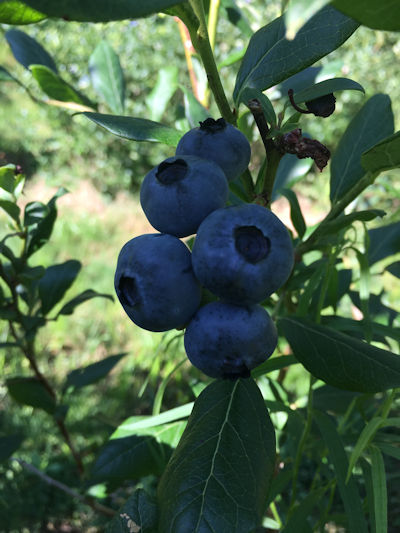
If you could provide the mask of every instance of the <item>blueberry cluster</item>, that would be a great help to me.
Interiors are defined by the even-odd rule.
[[[267,311],[259,304],[286,282],[293,265],[293,250],[290,237],[284,225],[272,212],[259,205],[247,204],[226,207],[228,196],[228,182],[240,176],[248,166],[250,158],[250,146],[245,136],[237,129],[222,119],[216,120],[210,118],[185,134],[178,144],[175,156],[167,159],[154,168],[145,176],[140,193],[141,206],[150,223],[159,233],[141,235],[127,242],[120,252],[115,275],[115,291],[126,313],[135,324],[147,330],[160,331],[186,327],[184,342],[187,355],[192,364],[209,376],[226,378],[247,377],[252,369],[267,359],[276,348],[277,334],[275,326]],[[180,239],[196,233],[192,253]],[[214,301],[205,304],[202,295],[207,289]]]

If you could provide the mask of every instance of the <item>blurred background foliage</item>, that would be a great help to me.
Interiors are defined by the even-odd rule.
[[[133,236],[151,230],[141,214],[137,194],[142,178],[151,168],[173,152],[172,148],[157,144],[131,142],[117,138],[81,116],[60,108],[34,102],[23,88],[10,81],[1,81],[0,86],[0,164],[18,163],[29,178],[25,199],[47,201],[55,187],[64,186],[72,192],[60,202],[60,213],[50,243],[35,255],[36,264],[48,265],[71,258],[81,260],[82,272],[68,294],[72,296],[88,288],[113,295],[113,277],[117,255],[122,245]],[[73,316],[62,317],[41,331],[38,349],[42,371],[60,384],[68,372],[116,353],[129,352],[107,378],[67,398],[70,406],[67,422],[78,447],[83,451],[85,463],[90,464],[99,448],[118,424],[127,416],[151,414],[158,387],[184,356],[181,336],[175,333],[155,334],[141,330],[129,322],[118,303],[97,299],[80,306]],[[151,119],[151,94],[160,73],[167,66],[177,66],[177,86],[191,89],[184,53],[176,20],[166,16],[153,16],[147,19],[101,24],[78,24],[47,20],[20,29],[39,41],[54,58],[62,77],[95,101],[99,100],[90,82],[89,57],[102,39],[106,39],[118,55],[124,72],[126,85],[126,115]],[[336,75],[351,78],[364,86],[367,96],[351,91],[337,94],[337,111],[327,120],[304,117],[303,129],[333,151],[348,123],[367,98],[377,93],[387,93],[391,97],[397,130],[400,122],[400,86],[398,82],[400,51],[399,34],[360,28],[342,47],[316,64]],[[73,531],[96,531],[104,519],[15,464],[0,467],[0,530],[8,531]],[[60,442],[46,413],[13,404],[7,396],[5,387],[0,386],[0,429],[2,433],[22,433],[28,436],[19,455],[51,476],[71,486],[76,481],[70,473],[73,468],[68,452]],[[317,218],[329,205],[329,169],[321,173],[313,167],[296,186],[296,191],[307,207],[306,220]],[[162,408],[171,408],[193,400],[202,382],[201,374],[186,363],[173,374],[164,396]],[[400,195],[394,171],[381,174],[377,185],[363,196],[360,206],[380,208],[398,218]],[[221,15],[215,49],[218,63],[245,48],[249,38]],[[256,0],[238,2],[254,31],[280,15],[280,2]],[[36,98],[44,98],[30,73],[16,62],[3,36],[8,27],[0,24],[0,64],[24,83]],[[161,122],[185,131],[190,127],[185,118],[184,93],[178,87],[160,118]],[[289,370],[287,385],[291,399],[301,405],[307,390],[307,373],[298,366]],[[29,373],[28,364],[14,349],[0,351],[0,368],[5,375]],[[231,94],[239,63],[220,68],[227,95]],[[257,172],[263,148],[254,129],[249,129],[253,139],[252,169]],[[114,505],[121,504],[134,487],[128,485],[108,496]],[[390,273],[375,279],[374,292],[391,285]],[[268,92],[278,111],[284,106],[279,87]],[[399,295],[391,292],[388,297],[392,306],[398,305]],[[91,490],[98,496],[105,489],[100,486]],[[99,112],[109,113],[107,106],[100,103]],[[210,113],[217,118],[217,110],[212,102]],[[342,306],[350,308],[350,300],[344,299]],[[1,340],[6,339],[7,331],[1,331]],[[304,469],[304,488],[307,484],[307,473]],[[141,483],[154,483],[151,478]],[[250,124],[244,116],[243,124]]]

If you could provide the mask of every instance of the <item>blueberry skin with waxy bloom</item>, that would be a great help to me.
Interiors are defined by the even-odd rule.
[[[180,140],[177,146],[176,155],[193,155],[213,161],[221,167],[229,181],[233,180],[241,175],[247,168],[250,160],[251,152],[251,147],[245,135],[231,124],[227,123],[223,118],[216,120],[210,118],[200,123],[200,127],[194,128],[186,133]]]
[[[201,307],[187,326],[184,337],[184,344],[187,355],[192,364],[207,375],[214,378],[227,378],[231,379],[250,376],[250,371],[263,362],[273,353],[277,344],[277,332],[274,324],[267,311],[258,304],[246,306],[219,301]]]
[[[145,234],[132,239],[125,244],[121,250],[119,255],[114,279],[115,291],[122,306],[129,317],[134,323],[144,329],[152,331],[164,331],[185,326],[199,307],[201,296],[201,288],[193,273],[191,262],[191,253],[185,244],[176,237],[166,234]]]
[[[168,158],[150,171],[145,177],[140,190],[140,200],[142,208],[151,225],[160,232],[182,237],[188,236],[196,233],[199,225],[211,212],[225,205],[228,197],[228,184],[222,169],[214,163],[194,156],[188,156],[183,155]]]
[[[192,261],[194,273],[202,285],[220,298],[240,304],[259,303],[282,286],[290,275],[293,265],[293,249],[291,239],[285,226],[271,211],[257,204],[246,204],[238,206],[231,206],[216,210],[203,221],[198,230],[192,252]]]

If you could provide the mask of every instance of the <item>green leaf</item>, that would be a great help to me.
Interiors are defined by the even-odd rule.
[[[161,11],[173,5],[182,3],[185,0],[119,0],[111,2],[108,0],[81,0],[72,2],[69,0],[41,0],[25,0],[25,4],[51,17],[55,17],[62,18],[69,21],[92,22],[106,22],[115,20],[132,19],[144,17]]]
[[[50,238],[57,215],[56,200],[67,192],[65,188],[60,188],[47,204],[47,214],[28,227],[28,232],[26,253],[28,258],[30,256],[43,246]]]
[[[350,79],[342,78],[334,78],[325,80],[305,89],[302,90],[294,94],[294,101],[299,104],[308,101],[333,93],[346,90],[356,90],[365,93],[364,88],[358,83]]]
[[[269,359],[254,369],[251,374],[254,380],[261,376],[273,371],[282,369],[298,363],[298,362],[294,356],[281,356],[275,357]]]
[[[261,394],[253,379],[234,381],[221,380],[211,383],[198,397],[184,433],[160,481],[158,492],[160,515],[159,529],[166,533],[182,531],[227,531],[241,533],[253,530],[261,521],[265,508],[265,502],[273,474],[275,458],[275,434]]]
[[[180,86],[184,96],[185,115],[191,128],[198,127],[200,122],[204,121],[210,117],[209,111],[198,101],[191,91],[187,89],[183,86]]]
[[[4,210],[14,221],[18,224],[20,220],[19,218],[20,214],[20,209],[18,205],[17,205],[13,202],[8,200],[4,200],[0,199],[0,208]]]
[[[49,206],[38,201],[30,202],[25,206],[24,215],[24,226],[27,227],[41,222],[50,212]]]
[[[377,209],[367,210],[354,212],[347,215],[340,216],[332,221],[325,223],[320,227],[319,234],[323,236],[331,234],[335,234],[344,229],[349,227],[356,221],[362,221],[364,222],[372,220],[378,217],[382,217],[386,215],[385,211]]]
[[[8,460],[11,455],[20,447],[25,437],[20,434],[12,434],[14,435],[0,436],[0,463]]]
[[[42,409],[43,410],[50,414],[54,414],[56,407],[55,399],[39,380],[37,378],[15,377],[6,380],[6,386],[11,397],[20,404]]]
[[[102,40],[97,46],[90,57],[89,62],[89,70],[93,86],[96,91],[104,100],[114,114],[122,114],[124,110],[125,89],[125,85],[123,73],[118,56],[110,45],[106,40]]]
[[[178,69],[176,65],[169,65],[159,70],[156,82],[150,93],[146,98],[146,105],[149,111],[149,118],[154,121],[159,121],[164,113],[170,100],[178,87]]]
[[[16,0],[5,0],[0,2],[0,23],[15,25],[23,25],[37,22],[46,18],[47,16],[29,7],[23,2]]]
[[[363,429],[355,445],[350,457],[346,480],[347,483],[357,462],[373,438],[376,434],[378,429],[381,427],[383,420],[381,417],[373,417],[367,424]]]
[[[237,104],[243,103],[248,107],[249,100],[257,99],[260,103],[265,117],[269,125],[273,127],[276,125],[277,121],[275,111],[269,98],[265,95],[259,90],[254,88],[245,87],[240,96],[240,100]]]
[[[157,523],[157,506],[155,501],[146,493],[144,489],[137,489],[119,510],[111,521],[106,525],[105,533],[132,533],[136,532],[145,533],[156,533]]]
[[[325,326],[321,326],[303,318],[282,318],[278,323],[290,345],[296,358],[303,364],[306,369],[316,377],[337,388],[359,392],[374,393],[400,386],[400,356],[388,351],[376,347]]]
[[[379,0],[379,4],[374,0],[353,0],[350,2],[347,0],[333,0],[332,3],[335,7],[347,15],[352,17],[360,23],[373,29],[391,31],[400,31],[400,4],[395,0]]]
[[[368,263],[371,265],[389,256],[397,254],[400,250],[400,222],[396,222],[391,224],[377,228],[368,231],[369,239],[370,243],[368,251]]]
[[[116,438],[138,434],[140,431],[155,427],[186,418],[189,416],[193,408],[194,403],[192,402],[169,410],[154,416],[135,417],[130,417],[120,424],[116,431],[113,433],[113,437]]]
[[[29,66],[33,76],[45,94],[51,98],[63,102],[73,102],[82,105],[93,107],[95,106],[88,99],[66,82],[57,74],[45,66],[36,64]]]
[[[373,173],[400,167],[400,130],[392,135],[384,139],[362,154],[361,159],[361,164],[365,170]]]
[[[235,0],[221,0],[221,5],[225,10],[226,16],[230,23],[237,27],[245,36],[250,37],[252,36],[253,32],[250,25],[248,21],[244,15],[242,10],[237,6]]]
[[[142,477],[150,475],[161,475],[165,467],[172,452],[171,448],[163,443],[159,443],[154,437],[145,435],[134,435],[132,436],[110,440],[101,450],[96,460],[91,473],[91,478],[97,481],[114,480],[138,480]]]
[[[291,0],[287,8],[284,13],[286,28],[286,35],[288,39],[293,39],[300,27],[304,25],[316,12],[329,2],[329,0],[314,0],[312,3],[308,0]]]
[[[323,487],[309,493],[293,510],[287,522],[281,531],[281,533],[304,533],[308,532],[312,533],[312,530],[307,520],[311,514],[312,510],[320,501],[327,489],[327,487]]]
[[[0,67],[0,81],[13,81],[17,82],[17,81],[8,71],[8,70],[1,66]],[[1,9],[1,4],[0,6],[0,11]]]
[[[331,159],[330,194],[331,203],[335,203],[364,176],[365,171],[361,165],[362,154],[381,140],[392,134],[394,130],[394,122],[389,95],[376,94],[367,101],[353,118],[340,140],[338,146]]]
[[[12,165],[7,165],[0,167],[0,188],[7,192],[11,194],[13,193],[16,185],[15,171],[15,167]]]
[[[57,68],[53,59],[43,47],[34,39],[22,31],[15,29],[6,31],[5,36],[8,43],[16,60],[28,70],[32,64],[45,66],[56,74],[57,72]]]
[[[382,451],[384,453],[400,461],[400,448],[386,443],[380,442],[375,443],[377,444]]]
[[[46,316],[52,308],[63,298],[66,292],[71,286],[75,280],[81,268],[81,263],[76,260],[69,260],[65,262],[48,267],[38,283],[39,297],[41,301],[41,313]]]
[[[326,6],[316,13],[298,32],[293,40],[285,39],[286,29],[283,15],[256,32],[251,38],[237,77],[233,95],[236,104],[240,101],[241,93],[245,87],[257,88],[262,91],[277,84],[314,63],[337,48],[347,40],[358,27],[358,23],[339,12],[330,6]]]
[[[276,175],[272,195],[272,201],[274,201],[280,196],[280,192],[283,187],[289,187],[300,179],[309,171],[313,164],[313,160],[311,158],[299,159],[293,154],[285,154],[280,161]]]
[[[113,134],[126,139],[138,141],[160,142],[170,146],[176,147],[182,135],[179,131],[165,125],[145,119],[125,116],[118,116],[89,112],[85,112],[83,115]]]
[[[351,476],[347,484],[346,477],[348,466],[347,456],[341,439],[331,418],[324,413],[314,410],[314,419],[317,424],[326,445],[329,451],[329,457],[334,468],[340,495],[344,505],[349,528],[349,533],[368,533],[368,528],[363,510],[362,503],[354,478]]]
[[[91,289],[87,289],[75,297],[70,300],[65,304],[63,306],[57,314],[57,318],[60,315],[71,315],[74,311],[77,306],[87,301],[96,297],[100,297],[109,299],[110,301],[114,301],[114,297],[108,294],[99,293]]]
[[[371,445],[369,449],[371,456],[371,464],[372,490],[374,499],[373,503],[374,507],[375,531],[381,533],[387,533],[388,528],[387,515],[388,500],[387,497],[386,479],[385,468],[383,458],[381,452],[377,446]]]
[[[99,381],[107,375],[123,357],[127,355],[127,351],[116,355],[109,356],[100,361],[91,364],[85,367],[76,369],[68,373],[64,389],[66,389],[72,386],[76,389],[91,385]]]
[[[306,226],[301,210],[296,194],[290,189],[281,189],[281,194],[286,197],[290,204],[290,217],[294,227],[299,237],[302,238],[304,235],[306,230]]]

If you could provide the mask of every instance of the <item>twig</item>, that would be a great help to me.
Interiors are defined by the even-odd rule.
[[[40,478],[48,484],[57,488],[77,499],[83,503],[90,506],[91,508],[104,514],[108,516],[114,516],[115,512],[114,510],[101,504],[90,498],[84,496],[69,487],[63,483],[52,478],[42,472],[38,469],[32,465],[21,459],[15,457],[11,457],[11,460],[15,461],[22,467],[28,471],[34,474]]]

